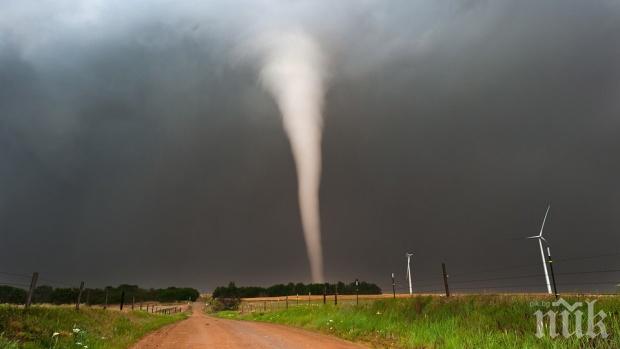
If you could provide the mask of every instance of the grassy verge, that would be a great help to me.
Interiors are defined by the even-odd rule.
[[[615,349],[620,348],[620,297],[598,297],[595,313],[603,309],[608,315],[604,321],[609,335],[606,339],[599,337],[592,339],[585,337],[579,339],[575,336],[566,339],[560,335],[554,339],[548,336],[536,338],[536,318],[534,314],[539,309],[545,312],[551,309],[540,301],[550,302],[550,299],[521,296],[468,296],[445,298],[420,296],[411,299],[381,300],[359,305],[327,306],[301,306],[267,313],[258,312],[242,314],[228,311],[217,313],[220,317],[288,324],[331,334],[350,340],[368,342],[378,347],[419,348],[499,348],[503,349],[542,348],[584,348]],[[585,303],[581,309],[584,313],[583,328],[587,331],[587,310],[584,298],[569,298],[568,302],[581,301]],[[562,330],[561,318],[558,314],[558,332]]]
[[[100,348],[113,349],[127,348],[145,334],[166,325],[185,318],[186,314],[182,313],[171,315],[157,315],[140,311],[126,312],[84,308],[78,311],[71,308],[59,307],[33,307],[27,310],[14,307],[0,306],[0,349],[38,349],[83,348],[96,349]]]

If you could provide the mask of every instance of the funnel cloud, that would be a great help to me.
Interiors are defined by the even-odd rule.
[[[319,205],[319,191],[321,167],[321,152],[322,112],[324,92],[325,62],[320,48],[313,38],[302,32],[285,33],[271,34],[264,39],[268,50],[259,76],[263,84],[273,95],[281,112],[285,130],[290,141],[297,171],[299,204],[307,251],[310,263],[313,282],[324,282]]]

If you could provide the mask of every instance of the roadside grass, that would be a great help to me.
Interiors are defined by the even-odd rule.
[[[297,306],[270,312],[257,312],[241,314],[234,311],[219,312],[215,315],[225,318],[270,322],[290,325],[327,333],[350,340],[371,343],[376,347],[399,348],[493,348],[502,349],[543,348],[568,349],[581,348],[620,349],[620,297],[597,297],[595,314],[602,309],[608,314],[604,321],[609,336],[605,339],[600,336],[595,338],[583,337],[579,339],[575,336],[566,339],[560,335],[554,339],[548,336],[536,338],[536,310],[546,312],[551,309],[540,301],[551,302],[550,298],[530,296],[502,295],[477,295],[448,298],[425,296],[392,300],[381,300],[355,305]],[[591,300],[595,297],[566,297],[569,303],[580,301],[585,303],[582,308],[584,333],[587,329],[587,312],[585,300]],[[561,316],[558,314],[558,333],[562,331]],[[569,329],[574,332],[574,316],[572,316],[573,326]]]
[[[128,347],[146,334],[163,326],[188,317],[185,313],[170,315],[151,314],[141,311],[121,312],[108,310],[83,308],[78,311],[68,307],[48,307],[34,306],[28,309],[7,306],[0,306],[0,349],[53,349],[70,348],[97,349],[101,348],[112,349],[123,349]]]

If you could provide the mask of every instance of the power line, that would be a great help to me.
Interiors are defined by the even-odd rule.
[[[598,255],[590,256],[571,257],[559,259],[556,260],[556,262],[559,261],[567,261],[580,260],[593,259],[606,257],[615,256],[620,256],[620,252],[618,253],[610,253]]]

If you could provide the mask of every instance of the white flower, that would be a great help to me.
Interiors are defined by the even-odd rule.
[[[82,343],[81,342],[77,342],[74,344],[78,345],[82,345]]]
[[[381,312],[377,311],[376,314],[377,315],[381,315]]]
[[[83,348],[88,349],[88,346],[86,345],[84,345]]]
[[[55,332],[52,334],[52,338],[53,338],[59,335],[61,333],[57,332]]]
[[[75,333],[79,333],[80,331],[80,329],[78,328],[73,328],[73,332]]]

